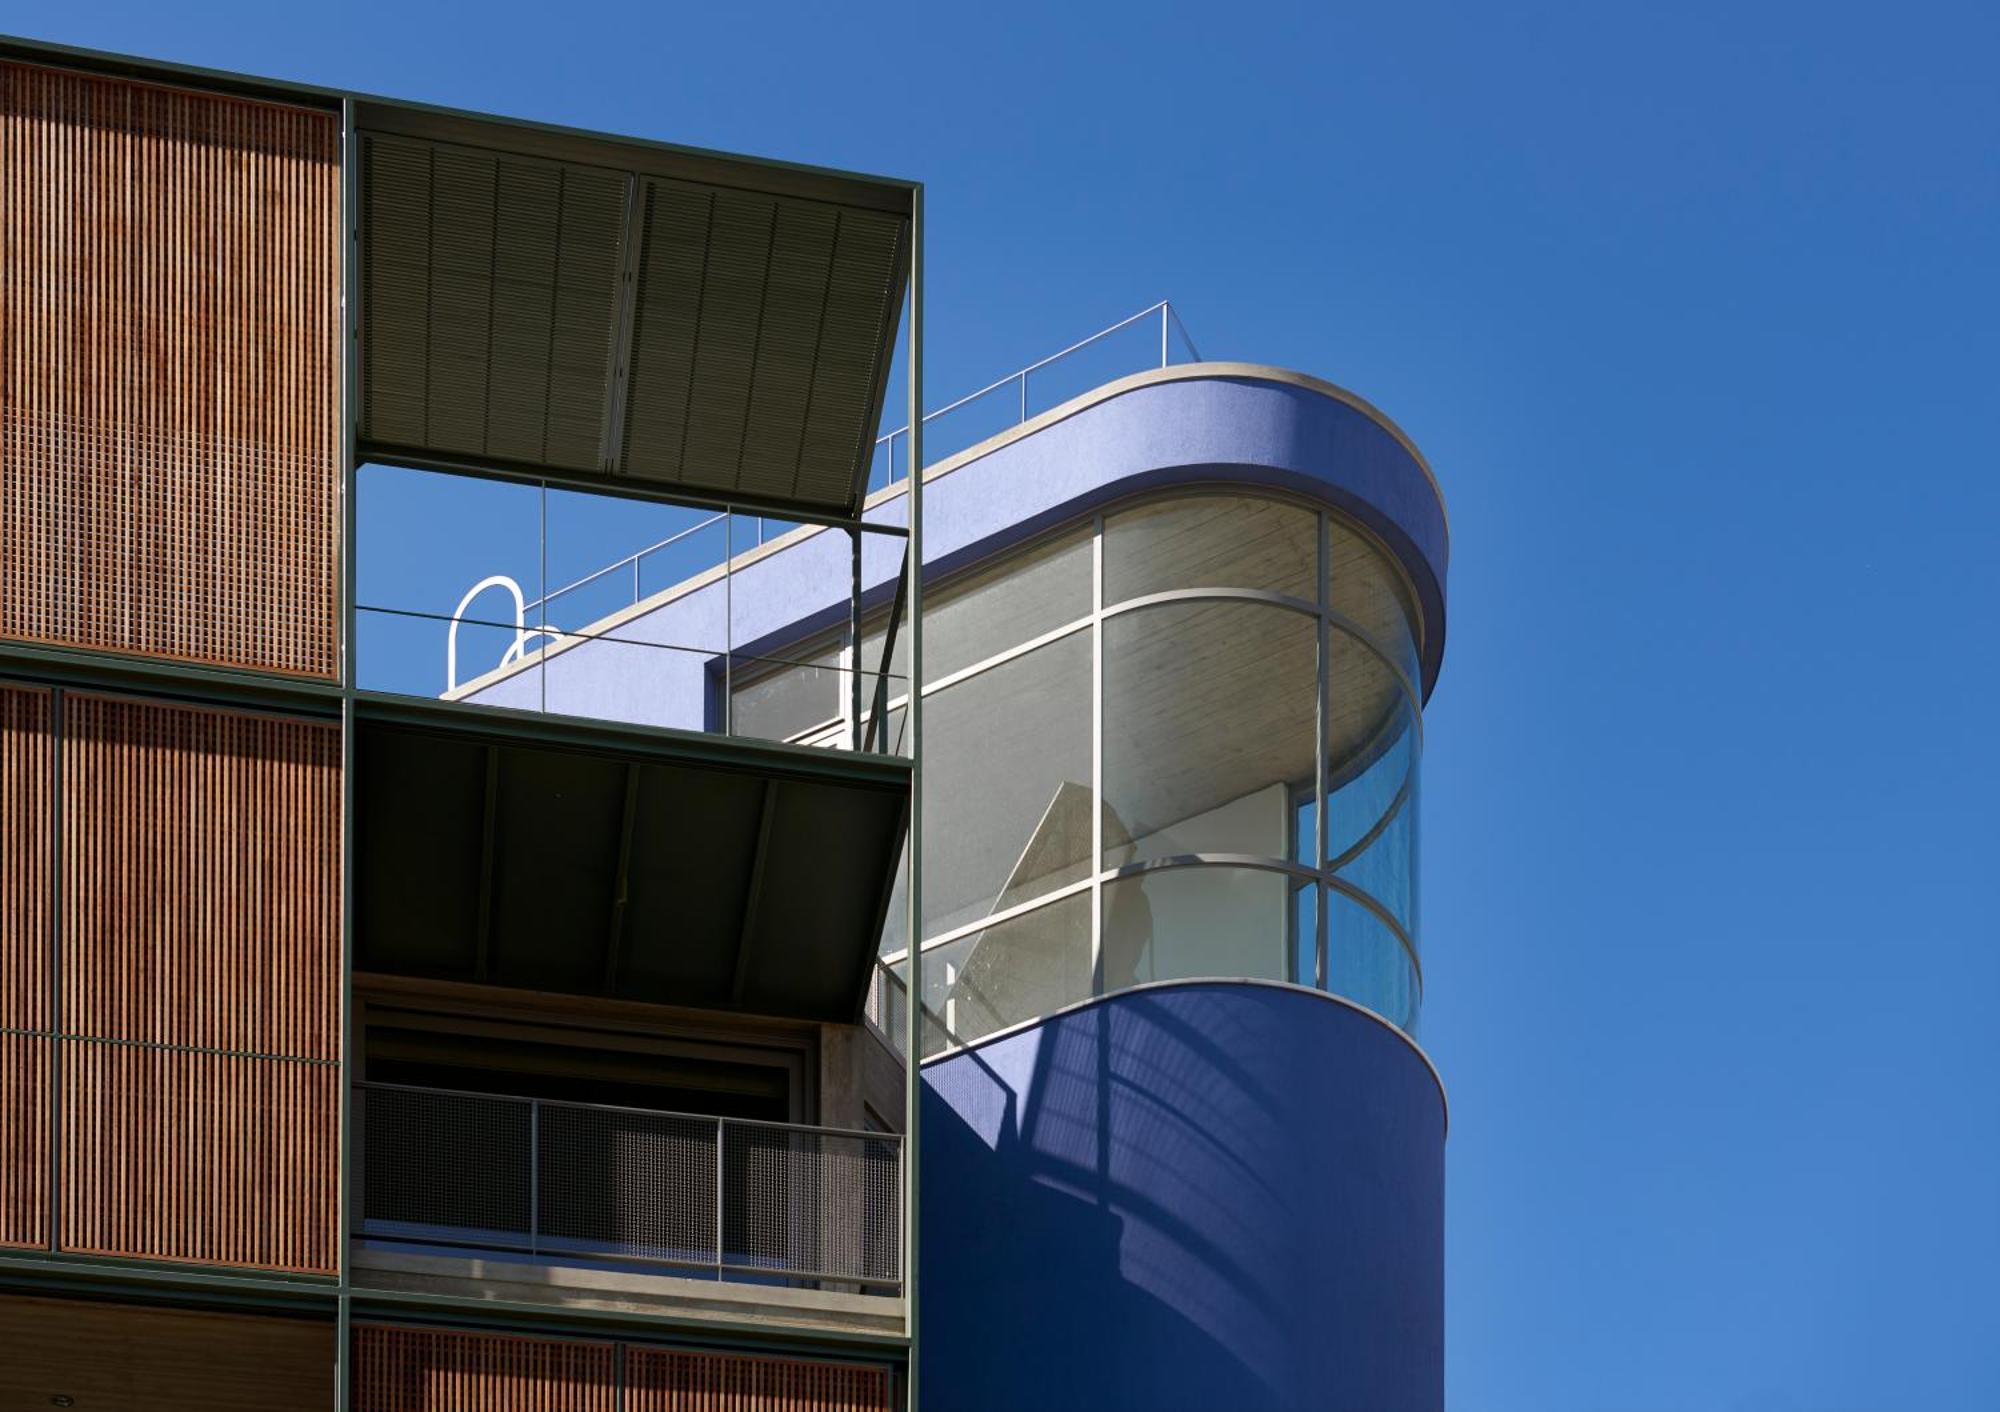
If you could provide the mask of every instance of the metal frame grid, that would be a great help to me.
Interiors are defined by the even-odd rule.
[[[356,248],[357,109],[407,111],[426,121],[451,122],[465,115],[361,95],[6,37],[0,55],[33,63],[164,85],[316,107],[339,117],[341,252],[338,507],[338,679],[324,682],[263,671],[20,641],[0,642],[0,681],[140,693],[150,699],[338,720],[342,729],[342,815],[339,1058],[330,1062],[342,1076],[353,1072],[354,1040],[352,902],[356,708],[379,711],[388,703],[357,687],[355,580],[359,287]],[[227,1300],[251,1307],[332,1315],[340,1339],[332,1377],[336,1410],[348,1407],[351,1377],[350,1332],[357,1318],[391,1304],[407,1304],[418,1317],[464,1318],[427,1296],[355,1288],[348,1259],[356,1206],[351,1169],[361,1156],[357,1115],[340,1082],[337,1276],[332,1279],[161,1261],[135,1262],[32,1250],[0,1254],[0,1274],[54,1277],[106,1293],[178,1290],[195,1300]],[[862,180],[909,192],[912,209],[905,325],[911,407],[922,406],[922,184],[756,159],[741,159],[791,180]],[[920,1078],[912,1065],[906,1075],[907,1160],[901,1163],[903,1338],[856,1334],[855,1342],[891,1347],[914,1366],[916,1130]],[[912,495],[907,529],[773,505],[749,507],[804,523],[847,529],[906,538],[905,583],[912,655],[920,663],[921,488]],[[615,141],[651,151],[671,160],[739,159],[688,148],[518,122],[512,126],[530,141],[546,143]],[[575,729],[565,718],[518,720],[513,712],[479,712],[525,740]],[[727,506],[684,491],[671,494],[578,481],[575,489],[680,504]],[[519,470],[412,458],[395,464],[523,481]],[[919,812],[917,764],[910,772],[912,834]],[[910,434],[912,464],[922,464],[921,425]],[[546,487],[568,484],[559,472],[535,477]],[[51,1131],[49,1160],[55,1176],[59,1144]]]
[[[1168,603],[1247,602],[1297,614],[1313,621],[1316,644],[1314,715],[1315,772],[1303,785],[1315,803],[1312,840],[1317,866],[1273,856],[1203,852],[1104,866],[1103,809],[1092,808],[1091,874],[972,921],[924,936],[919,956],[1086,893],[1090,896],[1090,995],[1103,995],[1103,889],[1119,879],[1169,869],[1224,867],[1279,873],[1321,890],[1314,909],[1312,988],[1331,990],[1332,976],[1328,953],[1328,893],[1338,893],[1368,911],[1398,941],[1409,963],[1420,1009],[1423,977],[1416,935],[1386,905],[1339,873],[1413,804],[1412,779],[1406,778],[1378,821],[1338,858],[1328,858],[1328,801],[1343,782],[1330,776],[1328,719],[1334,702],[1330,649],[1338,636],[1361,646],[1393,676],[1416,737],[1409,772],[1413,778],[1422,750],[1422,709],[1419,689],[1391,648],[1331,607],[1330,526],[1363,536],[1400,577],[1394,558],[1361,525],[1338,513],[1282,493],[1229,485],[1149,493],[1047,532],[1034,542],[1047,543],[1087,525],[1091,538],[1091,611],[926,684],[920,696],[928,697],[1063,640],[1087,632],[1091,645],[1091,791],[1094,801],[1104,798],[1104,624],[1125,614]],[[1312,510],[1316,515],[1316,602],[1268,590],[1223,586],[1170,589],[1110,603],[1105,602],[1104,551],[1106,521],[1136,506],[1201,494],[1270,499]],[[886,1014],[885,990],[902,990],[905,1010],[909,994],[922,994],[920,976],[903,983],[892,969],[911,957],[907,946],[879,957],[874,1006]],[[925,1011],[952,1048],[957,1042],[941,1014]],[[923,934],[915,910],[906,936]],[[890,701],[891,710],[908,707],[908,694]],[[1412,621],[1412,633],[1420,648],[1422,623]]]

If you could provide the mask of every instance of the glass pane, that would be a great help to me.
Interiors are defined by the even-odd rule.
[[[1317,513],[1285,502],[1245,496],[1198,495],[1150,503],[1111,516],[1106,520],[1104,556],[1106,606],[1151,593],[1183,588],[1222,587],[1267,590],[1317,603]]]
[[[757,544],[760,517],[739,514],[731,517],[730,528],[734,549],[727,588],[730,651],[739,659],[812,660],[814,654],[800,648],[828,637],[843,639],[849,630],[853,581],[853,542],[847,533],[832,529],[807,533],[781,546]]]
[[[720,728],[711,700],[710,676],[719,670],[720,658],[708,652],[616,637],[578,636],[567,637],[551,649],[543,665],[543,706],[550,712],[602,720],[696,731]],[[478,699],[503,703],[509,685],[503,682],[479,693]]]
[[[645,598],[722,564],[726,534],[720,513],[712,509],[678,506],[579,491],[549,490],[545,544],[549,594],[538,618],[565,631],[608,632],[614,617],[626,614]]]
[[[1386,786],[1392,795],[1408,768],[1408,753],[1416,748],[1415,715],[1396,675],[1378,654],[1344,631],[1331,628],[1328,635],[1328,686],[1327,757],[1330,793],[1336,794],[1387,757],[1404,751],[1404,759],[1391,767],[1395,779]],[[1329,850],[1335,857],[1382,814],[1379,808],[1358,829],[1336,809],[1329,821]]]
[[[1091,533],[1081,529],[1024,553],[1008,556],[1004,564],[932,587],[927,582],[924,600],[925,676],[932,682],[1088,615],[1092,610]],[[883,628],[878,623],[864,631],[864,664],[879,666]],[[898,676],[907,676],[907,638],[899,631],[891,671]]]
[[[1104,885],[1103,960],[1106,993],[1153,980],[1250,977],[1285,981],[1293,976],[1292,933],[1294,910],[1292,879],[1280,873],[1234,867],[1194,866],[1153,871],[1120,878]]]
[[[437,696],[494,669],[515,642],[514,624],[528,618],[542,593],[541,544],[541,493],[538,488],[471,477],[369,464],[356,471],[357,518],[356,603],[363,609],[382,610],[370,628],[357,627],[356,668],[364,686]],[[469,622],[501,626],[461,629],[454,672],[448,660],[448,628],[455,615]],[[391,612],[407,615],[404,624],[391,627],[387,618]]]
[[[1292,973],[1288,978],[1295,983],[1308,986],[1317,986],[1317,916],[1320,887],[1316,882],[1292,879],[1291,950]]]
[[[1413,962],[1397,936],[1378,916],[1357,901],[1330,888],[1327,892],[1330,989],[1371,1009],[1414,1036],[1416,1030],[1419,995]]]
[[[1090,854],[1091,695],[1089,634],[1080,632],[925,698],[925,932],[929,937],[974,921],[1082,877]]]
[[[849,675],[842,668],[840,642],[836,639],[798,652],[798,660],[736,659],[733,663],[733,711],[731,726],[733,734],[777,741],[795,740],[846,716],[850,703],[846,698]]]
[[[1315,618],[1276,606],[1238,601],[1168,603],[1121,614],[1105,621],[1104,710],[1105,864],[1202,852],[1235,852],[1284,859],[1291,850],[1293,788],[1314,780],[1317,632]]]
[[[1415,684],[1419,679],[1416,615],[1402,576],[1375,541],[1358,530],[1329,515],[1329,609],[1360,628]]]
[[[1090,996],[1090,894],[1083,891],[924,953],[925,993],[956,1042],[964,1043],[1018,1023],[1034,1019]]]
[[[1417,934],[1417,883],[1419,792],[1417,760],[1410,752],[1408,773],[1381,808],[1385,811],[1369,826],[1336,869],[1338,878],[1365,891],[1394,915],[1414,939]],[[1334,796],[1333,818],[1341,818],[1349,796],[1360,791],[1364,783],[1373,786],[1373,775],[1389,776],[1404,752],[1396,751],[1349,789]],[[1356,826],[1369,810],[1355,807],[1351,812]]]

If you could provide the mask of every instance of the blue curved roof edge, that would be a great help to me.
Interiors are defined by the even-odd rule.
[[[1427,700],[1442,662],[1449,535],[1443,499],[1427,462],[1394,423],[1355,395],[1304,374],[1247,363],[1200,363],[1150,370],[1106,384],[926,468],[924,532],[927,573],[948,573],[984,560],[1043,531],[1138,492],[1177,485],[1234,484],[1282,489],[1341,511],[1372,530],[1395,555],[1414,587],[1423,621],[1421,691]],[[607,714],[680,728],[712,729],[713,685],[699,652],[632,654],[632,646],[733,642],[739,655],[773,654],[846,620],[851,551],[846,534],[806,525],[735,557],[727,584],[719,566],[613,614],[568,640],[536,650],[447,694],[452,698],[532,708],[544,694],[537,670],[546,667],[547,701],[579,714]],[[900,576],[902,545],[886,536],[864,535],[862,578],[870,607],[888,601]],[[906,483],[872,495],[866,517],[880,524],[901,524],[906,516]]]
[[[1417,1050],[1367,1013],[1295,987],[1230,981],[1171,982],[1116,993],[948,1054],[924,1066],[920,1286],[928,1397],[965,1412],[1033,1406],[1224,1407],[1249,1412],[1319,1406],[1387,1412],[1439,1412],[1443,1404],[1443,1111]]]
[[[1415,588],[1423,618],[1423,691],[1427,699],[1442,664],[1450,529],[1441,490],[1429,465],[1405,433],[1364,399],[1311,375],[1256,364],[1228,362],[1181,365],[1139,373],[1106,384],[928,468],[925,474],[926,564],[948,572],[1093,508],[1150,488],[1191,483],[1239,483],[1280,488],[1326,503],[1366,525],[1393,551]],[[901,521],[901,485],[873,496],[871,519]]]

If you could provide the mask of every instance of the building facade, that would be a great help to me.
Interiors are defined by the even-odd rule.
[[[86,1408],[619,1409],[1442,1406],[1442,1088],[1422,1050],[1418,834],[1422,707],[1442,662],[1447,528],[1437,482],[1409,439],[1365,401],[1300,373],[1170,356],[1178,321],[1158,307],[1159,365],[1036,403],[1024,373],[1010,424],[940,453],[948,419],[878,437],[898,330],[922,406],[921,191],[918,186],[11,42],[0,62],[0,1391],[23,1404]]]

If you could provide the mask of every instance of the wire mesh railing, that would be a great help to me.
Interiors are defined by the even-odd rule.
[[[723,1278],[842,1284],[901,1290],[902,1143],[896,1135],[367,1082],[355,1086],[361,1150],[357,1234],[366,1238],[574,1259],[639,1262]]]

